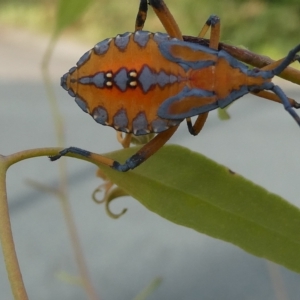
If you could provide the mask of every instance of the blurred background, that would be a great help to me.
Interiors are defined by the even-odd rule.
[[[93,165],[67,158],[70,203],[91,279],[101,300],[132,299],[156,278],[163,279],[160,285],[147,299],[221,299],[282,300],[300,299],[299,275],[275,264],[248,254],[236,247],[200,234],[190,229],[173,224],[148,211],[135,200],[127,196],[111,203],[112,210],[117,213],[126,207],[128,212],[118,220],[114,220],[106,215],[104,207],[93,202],[90,195],[101,182],[95,175],[96,169]],[[55,24],[56,1],[30,1],[0,0],[0,153],[4,155],[31,148],[56,146],[57,142],[51,110],[43,82],[41,70],[41,62]],[[282,106],[247,95],[230,107],[231,120],[220,121],[216,112],[211,112],[206,125],[198,137],[190,136],[184,123],[169,142],[182,145],[209,157],[284,198],[296,206],[300,206],[299,169],[299,128]],[[57,189],[60,180],[58,164],[49,162],[46,157],[23,161],[9,169],[7,180],[8,196],[14,236],[23,276],[30,299],[88,299],[76,280],[78,272],[59,200],[53,195],[35,188],[24,181],[30,179]],[[124,32],[133,30],[139,1],[94,0],[81,18],[65,31],[59,39],[49,66],[50,74],[64,124],[64,133],[66,144],[101,153],[120,149],[113,129],[101,126],[80,110],[73,100],[59,85],[60,77],[77,62],[78,58],[100,40]],[[222,41],[247,48],[252,51],[277,59],[285,56],[288,51],[299,43],[300,6],[298,0],[281,1],[211,0],[197,0],[171,1],[165,0],[184,34],[197,35],[210,14],[216,14],[221,17]],[[0,283],[1,299],[12,299],[10,288],[2,256],[0,260]],[[300,101],[300,87],[279,79],[275,80],[289,96]],[[145,29],[151,31],[165,31],[150,8]]]
[[[241,45],[255,52],[264,52],[271,56],[284,54],[299,42],[300,5],[298,0],[230,0],[226,1],[208,0],[197,0],[178,1],[167,3],[185,35],[197,35],[204,23],[211,14],[216,14],[221,17],[222,33],[222,41],[236,45]],[[132,0],[128,2],[118,1],[92,0],[90,6],[83,14],[81,18],[64,32],[65,35],[82,42],[94,42],[104,37],[111,36],[133,29],[138,4],[139,0]],[[55,22],[57,0],[0,0],[0,14],[1,26],[11,26],[30,30],[37,33],[51,33]],[[162,26],[154,14],[149,13],[146,28],[153,32],[162,30]]]

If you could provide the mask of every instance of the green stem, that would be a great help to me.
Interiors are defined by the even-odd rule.
[[[0,240],[2,248],[7,271],[13,294],[15,300],[27,300],[28,298],[25,287],[23,281],[21,272],[16,253],[13,238],[9,214],[6,189],[6,173],[8,168],[12,165],[20,161],[31,158],[35,157],[44,156],[49,156],[57,154],[63,148],[42,148],[38,149],[34,149],[18,152],[8,156],[4,156],[0,155]]]
[[[15,250],[10,223],[6,192],[6,170],[12,165],[23,160],[36,157],[56,155],[63,148],[52,147],[54,148],[42,148],[26,150],[12,154],[8,156],[0,156],[0,179],[1,183],[0,190],[0,236],[9,279],[15,299],[18,300],[28,299],[26,293]],[[94,300],[98,299],[95,291],[91,284],[88,274],[76,228],[71,212],[70,204],[67,200],[67,191],[65,187],[68,183],[64,182],[61,186],[59,195],[66,220],[66,223],[70,234],[71,242],[74,252],[76,261],[79,268],[83,284],[89,298],[89,299]],[[93,161],[85,158],[83,159],[93,163]],[[65,176],[61,176],[62,180],[67,177],[65,173]]]
[[[2,156],[5,162],[5,164],[7,168],[16,163],[26,159],[43,156],[50,156],[55,155],[64,148],[56,147],[50,147],[48,148],[39,148],[26,150],[18,152],[17,152],[8,156]]]
[[[6,158],[4,156],[0,156],[0,239],[2,247],[4,258],[5,263],[11,287],[15,300],[24,300],[28,299],[25,287],[23,282],[22,277],[21,271],[19,266],[16,253],[13,239],[8,206],[6,190],[6,173],[8,166],[6,162]]]

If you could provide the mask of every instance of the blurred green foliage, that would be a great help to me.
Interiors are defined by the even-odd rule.
[[[253,51],[269,55],[273,57],[282,56],[289,50],[300,42],[299,30],[300,20],[300,5],[299,0],[229,0],[225,1],[213,0],[165,0],[184,34],[191,35],[197,35],[204,23],[211,14],[216,14],[221,18],[222,34],[222,41],[232,44],[245,47]],[[86,12],[66,33],[80,40],[95,43],[99,40],[120,33],[133,30],[139,1],[99,0],[94,0],[94,2]],[[50,32],[53,28],[57,1],[53,0],[0,0],[0,25],[7,24],[42,31]],[[165,31],[150,8],[145,29],[151,31]]]

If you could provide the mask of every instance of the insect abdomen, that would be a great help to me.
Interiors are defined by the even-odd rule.
[[[118,130],[126,132],[132,132],[137,135],[163,131],[180,123],[183,120],[165,120],[158,117],[157,112],[158,108],[163,101],[181,90],[185,83],[185,72],[181,66],[163,57],[158,48],[160,41],[169,40],[169,35],[158,33],[154,34],[146,31],[138,31],[134,33],[126,33],[115,38],[105,40],[99,43],[92,49],[83,55],[75,67],[62,77],[62,85],[69,93],[83,110],[91,115],[99,124],[111,126]]]

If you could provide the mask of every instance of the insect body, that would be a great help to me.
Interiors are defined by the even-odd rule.
[[[90,113],[97,123],[114,127],[117,130],[138,135],[164,131],[170,127],[179,124],[181,120],[169,120],[160,118],[157,113],[161,103],[171,95],[179,93],[184,87],[188,79],[185,70],[180,65],[165,58],[160,51],[159,46],[163,41],[168,42],[170,37],[165,34],[154,34],[144,31],[138,31],[134,33],[126,33],[99,43],[82,57],[77,64],[78,66],[62,77],[62,85],[71,95],[75,96],[75,100],[84,111]]]
[[[272,83],[271,79],[283,71],[290,63],[299,58],[296,53],[300,50],[300,45],[291,51],[285,59],[274,63],[262,69],[250,69],[223,50],[218,51],[220,27],[219,17],[213,16],[209,17],[198,37],[203,37],[211,26],[210,46],[206,47],[183,41],[179,28],[162,0],[150,2],[169,34],[155,33],[140,30],[143,26],[147,9],[147,1],[141,0],[139,13],[137,18],[136,29],[135,33],[126,33],[111,39],[107,39],[99,43],[92,49],[84,54],[79,60],[76,67],[71,68],[61,79],[61,84],[75,100],[82,110],[90,114],[100,124],[114,127],[118,131],[140,135],[151,133],[159,134],[122,165],[117,162],[78,148],[68,148],[50,159],[54,160],[69,152],[89,157],[99,162],[110,166],[120,171],[126,171],[134,168],[145,160],[160,148],[176,130],[179,124],[186,118],[190,133],[195,135],[199,133],[203,126],[209,111],[219,107],[223,108],[240,97],[250,92],[262,97],[282,103],[286,109],[300,126],[300,118],[293,109],[300,107],[294,100],[288,98],[280,88]],[[190,118],[199,115],[193,126]]]

